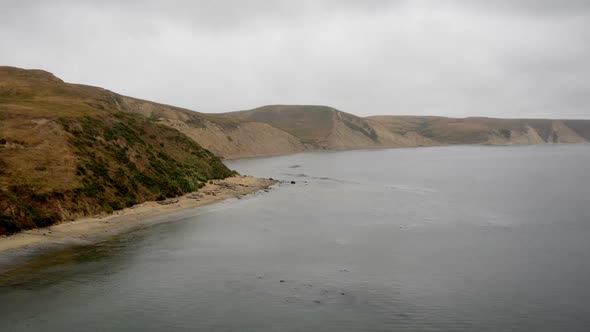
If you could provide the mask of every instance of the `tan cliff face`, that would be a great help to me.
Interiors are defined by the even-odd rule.
[[[234,119],[244,119],[260,121],[279,127],[283,130],[291,132],[303,142],[307,150],[335,150],[404,147],[428,146],[462,144],[499,145],[515,145],[573,143],[586,143],[590,137],[590,121],[586,120],[503,119],[481,118],[467,118],[461,119],[427,116],[375,116],[362,118],[324,106],[275,105],[247,111],[228,113],[221,115]]]
[[[325,106],[301,105],[270,105],[250,110],[219,114],[208,114],[120,95],[102,88],[66,83],[48,72],[0,66],[0,234],[23,228],[47,225],[57,221],[121,208],[135,203],[194,190],[210,179],[221,178],[234,174],[216,157],[239,158],[287,154],[305,151],[362,149],[467,144],[494,145],[584,143],[590,142],[590,120],[497,119],[485,118],[469,118],[459,119],[429,116],[375,116],[363,118]]]
[[[541,144],[577,144],[586,143],[586,140],[572,129],[566,126],[563,121],[557,120],[547,120],[547,124],[548,130],[544,132],[539,130],[537,130],[528,125],[527,124],[523,130],[522,128],[509,130],[508,132],[497,129],[492,130],[486,143],[493,145],[518,145]],[[546,136],[542,138],[541,133]]]
[[[305,150],[305,146],[295,137],[281,130],[264,123],[248,122],[242,123],[230,128],[225,128],[217,123],[206,120],[199,126],[192,126],[181,120],[161,119],[159,123],[169,126],[178,130],[199,143],[205,148],[220,156],[231,159],[258,156],[269,156],[293,153]]]
[[[586,142],[586,140],[572,129],[568,127],[563,121],[553,121],[552,125],[552,129],[553,133],[551,139],[555,143],[562,143],[577,144]]]
[[[107,109],[138,115],[180,131],[210,151],[223,158],[236,158],[277,155],[316,150],[336,150],[425,146],[459,144],[516,145],[521,144],[585,143],[590,140],[590,120],[540,120],[472,118],[460,119],[420,116],[375,116],[363,118],[325,106],[301,105],[270,105],[250,110],[219,114],[208,114],[119,95],[104,89],[65,83],[48,72],[7,67],[2,67],[9,80],[0,81],[0,91],[4,97],[4,107],[22,115],[27,114],[40,119],[51,119],[57,115],[95,115]],[[27,97],[34,90],[42,90],[44,94],[55,96],[41,108]]]
[[[488,140],[487,139],[486,144],[495,145],[527,145],[542,144],[546,143],[543,139],[534,129],[527,125],[525,128],[515,130],[513,129],[505,129],[505,131],[495,129],[490,132]]]
[[[424,116],[375,116],[363,118],[325,106],[295,105],[270,105],[251,110],[219,114],[205,114],[137,100],[128,103],[130,111],[157,118],[159,122],[182,132],[219,156],[230,159],[250,157],[279,155],[307,151],[364,149],[447,145],[462,144],[498,145],[560,144],[565,143],[573,144],[586,143],[590,130],[590,120],[563,120],[469,118],[461,119]]]
[[[381,147],[389,148],[402,147],[434,146],[443,144],[431,138],[421,135],[416,128],[418,124],[414,123],[413,119],[405,119],[404,117],[382,116],[367,117],[367,120],[377,133]]]

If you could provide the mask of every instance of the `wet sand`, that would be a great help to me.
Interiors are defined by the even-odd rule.
[[[0,238],[0,256],[19,256],[33,253],[51,247],[61,247],[73,245],[84,245],[96,243],[115,235],[130,231],[139,227],[154,223],[155,217],[171,214],[182,210],[194,208],[215,203],[231,198],[236,198],[265,189],[276,183],[276,181],[246,176],[239,176],[220,180],[216,180],[202,188],[197,192],[187,194],[183,196],[160,202],[145,202],[122,210],[116,211],[112,214],[80,219],[73,221],[60,223],[51,227],[29,230],[13,235]],[[0,272],[3,264],[0,260]],[[9,258],[12,264],[17,263]]]

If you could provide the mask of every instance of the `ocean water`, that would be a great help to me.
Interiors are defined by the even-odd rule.
[[[590,331],[590,145],[562,146],[494,147],[445,147],[303,154],[227,162],[243,174],[287,180],[270,191],[168,216],[169,222],[147,227],[92,246],[77,247],[30,259],[22,266],[0,276],[0,331],[442,331]]]

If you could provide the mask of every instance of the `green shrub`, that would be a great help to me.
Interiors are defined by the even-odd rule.
[[[76,175],[80,176],[82,175],[86,175],[86,170],[82,165],[78,164],[76,167]]]
[[[113,213],[114,211],[112,207],[111,208],[110,204],[105,202],[106,203],[103,203],[102,207],[105,212],[109,213]]]
[[[48,194],[44,193],[32,193],[31,196],[30,196],[33,201],[39,202],[43,202],[47,201],[48,197]]]
[[[13,217],[5,215],[0,215],[0,229],[4,229],[4,232],[0,231],[0,233],[4,233],[11,234],[16,233],[22,230],[23,228],[21,224],[16,220]]]

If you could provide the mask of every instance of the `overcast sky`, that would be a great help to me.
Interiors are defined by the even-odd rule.
[[[184,107],[203,112],[217,112],[247,109],[267,104],[321,104],[359,115],[400,114],[465,116],[590,118],[590,1],[582,0],[466,0],[400,1],[340,0],[238,1],[204,0],[168,1],[0,0],[0,64],[48,70],[66,81],[100,86],[123,94]]]

